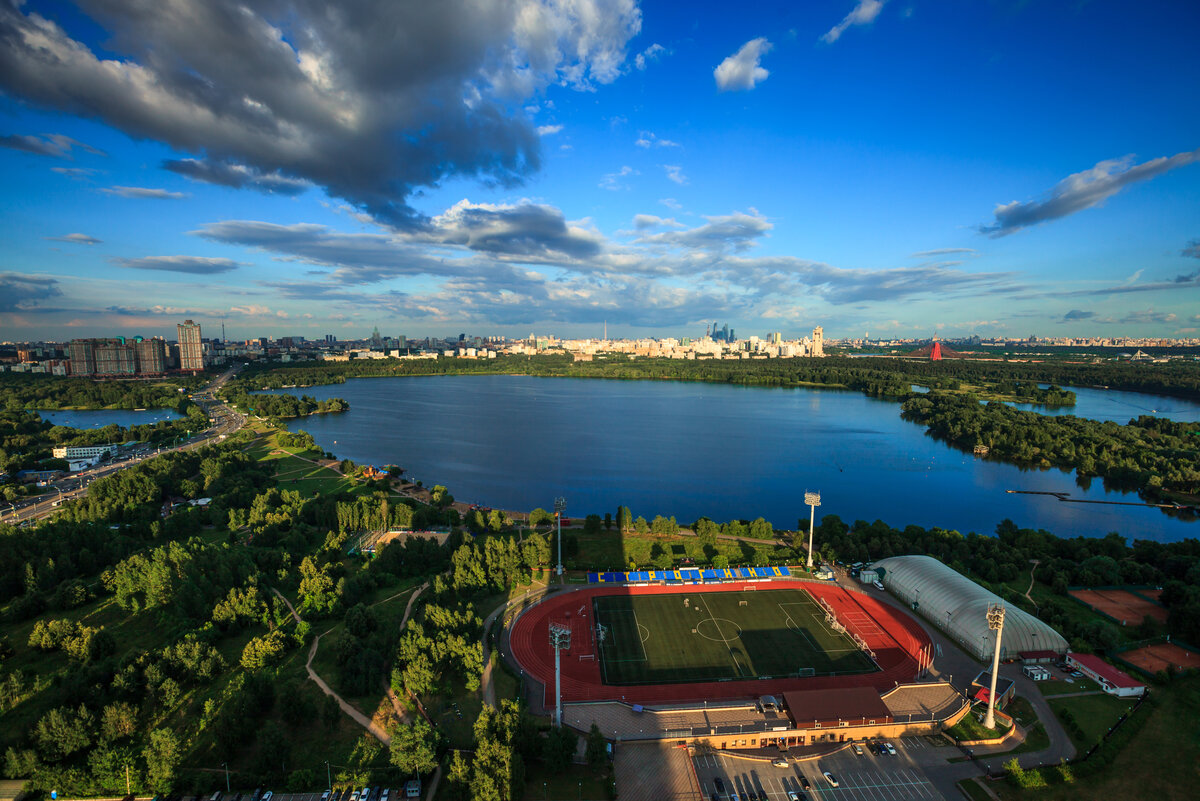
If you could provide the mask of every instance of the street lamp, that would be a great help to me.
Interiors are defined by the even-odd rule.
[[[813,567],[813,537],[815,518],[815,508],[821,505],[821,500],[819,492],[811,492],[805,491],[805,503],[810,506],[810,532],[807,563],[807,568],[810,573]]]
[[[557,575],[561,577],[564,571],[562,560],[562,523],[561,525],[562,513],[566,507],[566,500],[562,497],[557,497],[554,501],[554,513],[557,521],[558,537],[558,554]]]

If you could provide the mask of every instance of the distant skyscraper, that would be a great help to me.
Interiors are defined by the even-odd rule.
[[[814,328],[812,338],[812,356],[824,356],[823,345],[823,327],[819,326]]]
[[[204,370],[203,355],[203,346],[201,336],[201,326],[188,319],[183,323],[177,325],[180,365],[180,369],[186,371],[200,371]]]

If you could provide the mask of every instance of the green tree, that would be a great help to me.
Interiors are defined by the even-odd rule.
[[[119,701],[108,705],[103,710],[101,717],[101,735],[104,740],[109,741],[131,736],[137,731],[137,711],[131,704]]]
[[[391,726],[390,762],[406,774],[426,774],[432,772],[438,763],[436,757],[438,737],[430,725],[422,718],[418,717],[412,724]]]
[[[592,723],[587,737],[586,756],[588,765],[594,769],[599,768],[603,763],[607,755],[606,742],[602,732],[596,724]]]
[[[147,781],[154,790],[168,792],[172,789],[176,776],[176,771],[183,755],[183,747],[174,731],[167,729],[156,729],[151,731],[143,755],[147,768]]]

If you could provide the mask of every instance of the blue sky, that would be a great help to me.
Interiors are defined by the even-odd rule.
[[[55,339],[108,334],[170,334],[185,316],[234,338],[286,335],[446,334],[599,336],[606,320],[611,336],[697,336],[714,320],[747,335],[779,330],[791,338],[823,324],[829,336],[1080,335],[1199,336],[1200,322],[1200,66],[1194,47],[1200,9],[1195,3],[814,0],[802,3],[678,3],[588,0],[398,2],[81,0],[77,2],[0,2],[0,340]]]

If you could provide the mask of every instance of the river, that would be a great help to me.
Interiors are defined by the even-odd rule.
[[[172,409],[146,409],[142,410],[35,410],[40,417],[56,425],[82,429],[92,429],[114,424],[127,428],[138,425],[154,424],[158,422],[179,419],[180,415]]]
[[[898,404],[844,391],[750,387],[667,381],[629,381],[492,375],[350,379],[345,384],[283,390],[288,394],[346,398],[351,411],[289,421],[289,428],[308,430],[325,449],[361,464],[397,464],[426,485],[445,484],[458,499],[505,509],[551,508],[555,497],[566,497],[568,516],[613,512],[622,504],[649,520],[658,513],[688,524],[703,515],[718,521],[763,516],[779,528],[793,529],[809,512],[803,501],[805,489],[821,492],[819,514],[836,514],[846,521],[880,519],[900,529],[909,523],[990,534],[1002,518],[1064,536],[1102,536],[1113,530],[1127,537],[1169,542],[1200,535],[1200,525],[1151,507],[1068,503],[1044,496],[1009,494],[1006,490],[1068,492],[1072,498],[1140,503],[1137,494],[1106,491],[1098,479],[1084,490],[1069,472],[1021,468],[965,454],[925,434],[923,427],[900,419]],[[1079,414],[1123,422],[1160,402],[1151,396],[1080,389]],[[1175,414],[1200,419],[1200,405],[1168,399]]]

